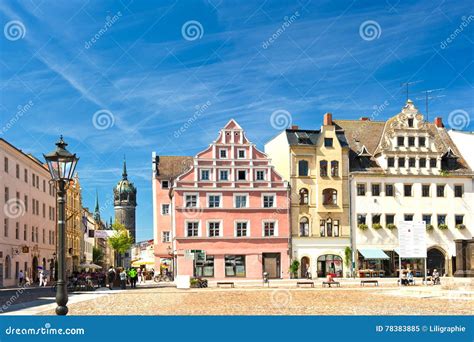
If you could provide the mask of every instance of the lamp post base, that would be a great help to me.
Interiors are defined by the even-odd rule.
[[[68,307],[66,306],[57,306],[55,311],[56,311],[57,316],[58,315],[67,315],[68,311]]]

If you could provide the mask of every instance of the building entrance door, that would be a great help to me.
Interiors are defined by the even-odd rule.
[[[268,274],[268,278],[271,279],[280,278],[280,253],[263,253],[263,272],[267,272]]]

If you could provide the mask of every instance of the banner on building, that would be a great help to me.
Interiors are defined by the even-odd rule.
[[[427,258],[426,237],[426,226],[424,221],[400,221],[398,225],[399,251],[399,256],[403,258]]]
[[[113,230],[95,230],[94,233],[94,238],[99,238],[106,239],[114,235],[115,231]]]

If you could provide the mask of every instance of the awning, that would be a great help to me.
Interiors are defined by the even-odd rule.
[[[389,259],[389,257],[383,250],[379,249],[359,249],[358,251],[360,252],[365,259]]]
[[[131,264],[132,267],[140,267],[142,265],[153,265],[156,263],[152,260],[145,260],[141,259],[133,262]]]

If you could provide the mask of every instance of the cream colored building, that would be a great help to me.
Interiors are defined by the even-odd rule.
[[[300,262],[300,268],[298,276],[305,277],[308,270],[313,277],[323,277],[330,273],[334,274],[338,277],[348,276],[350,260],[345,259],[345,251],[350,245],[348,174],[349,170],[348,159],[349,150],[344,134],[338,131],[332,121],[332,115],[328,112],[324,117],[324,123],[320,130],[303,130],[295,126],[282,132],[265,145],[265,151],[271,159],[271,163],[280,174],[290,183],[291,191],[291,209],[292,245],[291,258]]]
[[[427,267],[431,272],[435,267],[442,273],[450,275],[454,273],[455,240],[471,239],[474,233],[473,213],[474,209],[473,186],[473,173],[450,137],[443,125],[441,118],[436,118],[434,123],[426,122],[412,101],[408,100],[401,112],[386,121],[372,121],[366,117],[359,120],[335,120],[336,126],[344,132],[351,149],[350,158],[351,225],[353,238],[353,247],[358,268],[364,270],[370,269],[383,271],[386,275],[396,275],[398,267],[398,255],[397,250],[399,246],[397,226],[400,221],[425,221],[427,225]],[[402,260],[403,268],[415,269],[416,275],[423,275],[424,261],[420,259]]]
[[[67,188],[66,195],[67,195],[66,210],[66,244],[67,248],[66,253],[66,266],[67,274],[69,275],[78,270],[78,267],[81,262],[81,247],[84,237],[82,227],[82,208],[81,189],[79,179],[77,173]]]
[[[17,285],[18,274],[21,270],[31,280],[35,282],[38,278],[38,272],[40,268],[46,271],[50,276],[54,276],[54,262],[56,246],[56,201],[55,188],[49,184],[50,176],[48,169],[41,161],[17,148],[0,138],[0,193],[0,213],[2,228],[0,232],[0,287],[5,287]]]

